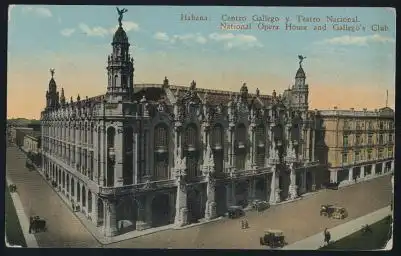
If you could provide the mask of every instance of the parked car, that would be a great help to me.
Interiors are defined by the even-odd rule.
[[[232,219],[241,217],[245,215],[245,212],[241,206],[230,206],[228,209],[228,217]]]
[[[281,247],[282,247],[286,244],[285,242],[285,238],[282,230],[276,230],[268,229],[270,230],[266,230],[264,236],[260,237],[260,244],[262,245],[266,245],[272,248]]]
[[[267,201],[255,199],[255,200],[252,201],[251,205],[253,210],[260,211],[262,211],[267,209],[271,206],[270,205]]]
[[[343,219],[347,217],[348,215],[347,210],[344,208],[331,205],[322,205],[320,211],[320,215],[322,216],[326,216],[330,218],[341,219]]]

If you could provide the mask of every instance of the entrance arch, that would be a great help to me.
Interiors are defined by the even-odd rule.
[[[170,224],[171,222],[170,218],[171,214],[170,203],[170,198],[168,194],[156,194],[152,201],[151,205],[152,215],[152,226],[155,227],[166,225]]]
[[[118,203],[117,207],[116,212],[117,223],[119,231],[123,233],[131,231],[136,229],[136,224],[138,209],[138,204],[135,199],[136,198],[130,197],[125,197]]]
[[[67,193],[70,193],[70,181],[68,173],[66,176],[66,187]]]
[[[102,200],[103,199],[98,198],[97,203],[97,207],[98,221],[97,225],[103,225],[104,223],[104,204]]]
[[[82,207],[86,207],[86,199],[87,195],[86,194],[86,190],[85,185],[82,185]]]
[[[81,202],[81,188],[79,182],[77,182],[77,202]]]
[[[248,191],[249,185],[248,181],[243,181],[235,184],[235,190],[236,204],[241,206],[245,208],[248,204]]]
[[[280,172],[279,179],[279,187],[281,191],[280,194],[281,200],[285,200],[288,198],[289,194],[288,192],[290,183],[290,175],[288,172],[284,171],[285,172]]]
[[[88,192],[88,196],[87,194],[88,198],[88,203],[87,210],[88,208],[88,213],[91,213],[92,211],[92,199],[93,201],[92,197],[92,193],[89,189]]]
[[[197,188],[192,188],[192,189],[187,192],[189,192],[187,196],[188,215],[188,219],[189,223],[195,223],[197,222],[204,217],[204,213],[205,213],[202,206],[202,195],[201,191]]]
[[[75,182],[73,178],[71,178],[71,196],[75,196]]]
[[[256,198],[264,200],[266,200],[267,195],[266,191],[267,187],[267,183],[266,179],[262,178],[256,178],[255,187],[255,194]]]

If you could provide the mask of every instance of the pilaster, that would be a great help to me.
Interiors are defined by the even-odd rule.
[[[115,180],[114,186],[123,186],[123,135],[123,128],[124,127],[120,126],[116,129],[115,140],[114,148],[115,156],[115,162],[114,171],[115,169],[114,178],[114,182]]]
[[[365,178],[365,166],[361,166],[360,169],[360,177],[361,179]]]
[[[390,172],[394,172],[394,160],[392,160],[391,163],[391,167]]]
[[[353,168],[349,168],[348,173],[349,171],[348,180],[350,182],[354,181],[353,180]]]
[[[92,221],[95,225],[96,227],[98,224],[98,197],[96,193],[91,192],[92,194],[92,208],[91,217]]]
[[[217,214],[216,210],[215,193],[215,181],[211,179],[209,179],[207,183],[207,199],[205,213],[205,219],[208,220],[216,218]]]
[[[277,170],[275,166],[274,165],[271,182],[270,197],[269,202],[270,200],[270,204],[276,204],[280,202],[281,201],[280,194],[281,190],[279,186],[279,175]]]
[[[116,209],[116,202],[113,200],[106,200],[108,199],[104,200],[105,210],[105,217],[104,230],[105,236],[110,237],[117,235],[118,230],[117,229]]]
[[[294,168],[292,167],[291,166],[290,173],[290,184],[288,193],[289,195],[289,199],[292,200],[298,197],[296,181],[296,173]]]
[[[381,174],[384,174],[385,173],[386,163],[387,162],[382,162],[382,165]]]
[[[376,175],[376,164],[372,164],[371,169],[371,175],[374,176]]]
[[[188,223],[188,219],[187,198],[187,188],[185,183],[180,181],[179,180],[177,188],[176,209],[175,222],[173,223],[177,226],[183,226],[187,224]]]

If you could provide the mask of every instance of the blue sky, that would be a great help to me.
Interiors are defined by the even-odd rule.
[[[227,7],[125,6],[119,7],[129,9],[124,16],[124,26],[132,46],[131,51],[136,63],[136,82],[159,83],[166,76],[177,84],[187,84],[195,78],[199,87],[238,90],[243,82],[247,82],[251,91],[258,87],[262,93],[270,94],[273,89],[281,91],[293,83],[293,78],[298,67],[298,53],[307,56],[304,66],[310,86],[312,108],[331,108],[335,105],[345,108],[352,107],[364,107],[373,108],[384,101],[385,90],[389,90],[390,104],[394,105],[395,67],[395,11],[387,8],[355,8]],[[93,96],[104,92],[106,88],[105,69],[107,56],[111,51],[110,43],[117,24],[117,14],[115,6],[15,6],[9,11],[8,42],[8,98],[16,98],[21,90],[31,90],[42,98],[47,88],[50,67],[56,68],[57,82],[63,84],[67,95],[85,94]],[[357,32],[333,31],[329,22],[327,31],[284,31],[286,16],[296,25],[296,14],[308,17],[318,17],[325,22],[326,16],[345,17],[358,17],[361,25],[365,26],[366,30]],[[246,16],[249,21],[253,15],[266,15],[280,17],[281,31],[259,31],[255,22],[252,30],[238,31],[225,31],[220,29],[221,19],[224,14],[231,16]],[[23,115],[26,107],[26,115],[35,116],[45,104],[43,100],[31,106],[9,105],[9,111],[15,111],[15,115]],[[193,14],[208,17],[208,21],[196,22],[180,21],[181,14]],[[356,92],[363,90],[367,97],[357,95],[360,99],[349,103],[341,94],[352,94],[350,87]],[[375,32],[370,29],[373,24],[387,25],[388,31]],[[326,94],[331,100],[321,101],[321,93]],[[308,23],[311,30],[315,23]],[[374,99],[379,93],[381,100]]]

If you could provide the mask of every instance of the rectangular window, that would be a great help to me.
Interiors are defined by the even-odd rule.
[[[360,159],[359,152],[355,152],[355,162],[358,162]]]
[[[374,135],[370,134],[368,136],[368,144],[371,145],[373,144],[373,136]]]
[[[343,153],[342,156],[342,163],[347,163],[348,159],[348,157],[347,153]]]
[[[378,156],[379,159],[383,158],[383,149],[379,149]]]
[[[360,135],[356,135],[356,145],[358,145],[362,144],[361,136]]]
[[[349,136],[345,135],[343,137],[343,146],[346,147],[348,146],[348,137]]]
[[[389,142],[393,142],[393,135],[391,134],[389,134],[389,139],[388,140]]]
[[[389,158],[393,157],[393,149],[392,148],[388,148],[388,156]]]
[[[372,158],[372,150],[370,149],[366,152],[368,152],[368,160],[371,160]]]

